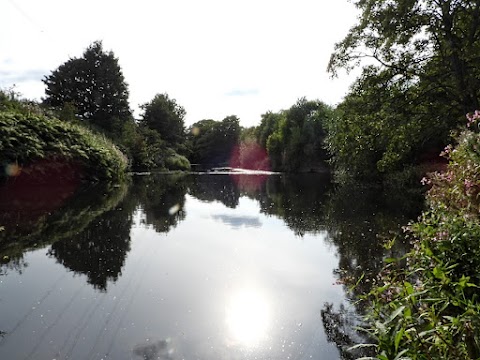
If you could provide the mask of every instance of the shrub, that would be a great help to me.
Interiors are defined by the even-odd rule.
[[[185,171],[190,170],[190,163],[187,158],[183,156],[176,153],[172,153],[174,154],[169,154],[165,159],[165,167],[170,170],[183,170]]]
[[[83,170],[83,176],[89,180],[118,180],[123,177],[127,166],[127,159],[113,144],[104,137],[96,134],[80,126],[63,122],[57,119],[47,117],[43,115],[16,111],[0,111],[0,164],[4,169],[0,176],[8,175],[8,168],[13,165],[19,169],[31,165],[40,160],[45,160],[52,164],[66,162],[72,165],[79,165]]]
[[[428,211],[424,212],[418,221],[406,227],[407,236],[411,240],[412,250],[401,259],[389,259],[374,288],[364,299],[371,302],[371,311],[366,318],[370,325],[368,332],[376,341],[377,359],[480,359],[480,247],[478,243],[480,236],[480,134],[475,130],[480,119],[480,111],[468,116],[470,128],[459,135],[456,147],[447,146],[442,154],[450,159],[446,172],[432,174],[422,182],[431,186],[427,196]]]

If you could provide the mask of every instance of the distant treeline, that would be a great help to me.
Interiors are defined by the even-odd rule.
[[[187,170],[191,163],[226,166],[235,166],[291,172],[322,171],[331,166],[340,175],[374,181],[419,164],[439,161],[438,154],[452,139],[452,134],[463,121],[464,115],[479,108],[480,68],[479,2],[441,2],[396,0],[387,2],[371,1],[354,1],[361,14],[358,22],[335,48],[327,69],[334,77],[340,69],[350,70],[366,58],[371,59],[340,104],[334,107],[317,100],[300,99],[288,109],[263,114],[257,127],[242,128],[238,116],[230,115],[221,120],[201,119],[187,129],[184,122],[186,110],[166,93],[158,94],[141,106],[142,112],[139,119],[134,119],[129,103],[128,87],[113,51],[105,51],[100,40],[88,46],[81,57],[69,59],[43,79],[46,88],[44,100],[36,106],[49,116],[83,126],[110,139],[127,158],[129,170],[169,169]],[[3,90],[3,99],[15,97],[13,91]]]

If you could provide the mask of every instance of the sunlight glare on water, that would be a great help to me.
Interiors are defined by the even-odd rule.
[[[226,308],[226,319],[227,325],[231,339],[234,343],[250,347],[254,347],[267,337],[271,321],[270,316],[270,306],[265,295],[258,290],[253,288],[245,288],[233,293]]]

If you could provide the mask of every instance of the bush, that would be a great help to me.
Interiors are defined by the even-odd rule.
[[[371,302],[371,312],[366,316],[371,328],[367,330],[376,341],[377,359],[480,359],[480,247],[478,243],[480,236],[480,209],[479,205],[480,183],[480,133],[469,130],[460,133],[457,146],[447,146],[442,154],[450,159],[446,172],[432,174],[430,178],[423,178],[423,184],[431,186],[427,196],[429,208],[418,221],[405,228],[413,249],[401,259],[387,259],[387,264],[378,280],[377,285],[365,299]],[[474,129],[480,119],[480,113],[476,111],[475,115],[469,115],[470,128]]]
[[[28,113],[23,113],[19,111],[0,111],[0,164],[4,169],[0,176],[13,175],[8,169],[13,166],[19,169],[32,165],[38,161],[53,164],[67,163],[71,166],[82,168],[84,177],[88,180],[97,180],[101,179],[116,180],[123,178],[127,165],[127,159],[113,144],[104,137],[96,134],[80,126],[63,122],[57,119],[38,114]]]
[[[190,163],[187,158],[183,156],[176,153],[172,153],[174,154],[169,154],[165,159],[165,167],[169,170],[182,170],[186,171],[190,170]]]

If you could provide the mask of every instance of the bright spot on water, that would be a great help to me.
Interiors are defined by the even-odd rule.
[[[168,210],[170,211],[168,211],[170,215],[173,215],[177,213],[180,209],[180,205],[178,204],[177,204],[173,206]]]
[[[265,297],[259,292],[252,289],[244,289],[233,295],[226,309],[226,320],[229,332],[235,342],[249,347],[257,345],[267,334],[270,321],[270,312],[269,305]]]

